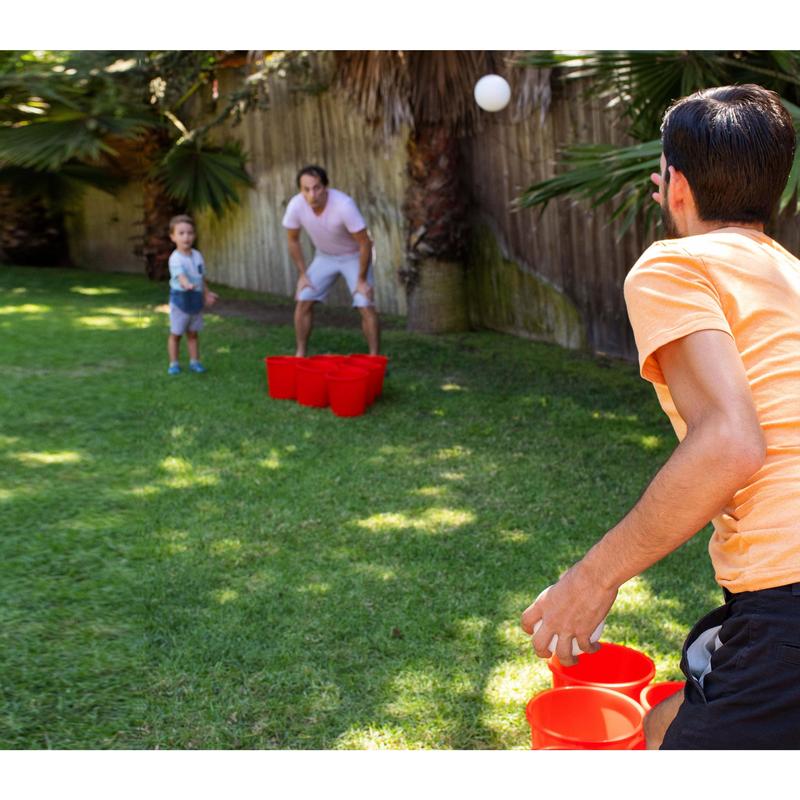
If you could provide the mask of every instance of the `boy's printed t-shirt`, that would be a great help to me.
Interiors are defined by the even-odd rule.
[[[735,593],[800,582],[800,262],[770,237],[752,229],[731,226],[696,236],[657,242],[645,251],[625,279],[625,299],[637,346],[642,377],[653,383],[661,406],[668,415],[680,440],[686,435],[686,424],[677,412],[655,355],[659,347],[696,331],[715,329],[731,335],[741,356],[767,446],[766,462],[734,496],[720,515],[713,520],[714,532],[708,546],[718,583]]]
[[[185,255],[176,249],[171,253],[168,264],[170,273],[170,289],[174,291],[187,291],[180,284],[179,275],[184,274],[197,291],[202,291],[203,287],[204,263],[201,253],[194,248],[189,255]]]
[[[289,202],[282,223],[285,228],[295,230],[304,228],[316,250],[329,255],[339,256],[359,253],[358,243],[349,235],[366,229],[366,224],[355,202],[346,194],[336,189],[328,188],[326,206],[318,217],[301,194],[296,194]]]

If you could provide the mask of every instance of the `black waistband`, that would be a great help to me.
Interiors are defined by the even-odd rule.
[[[723,587],[725,602],[729,602],[737,597],[757,595],[765,595],[774,594],[778,595],[785,594],[790,594],[796,596],[800,596],[800,583],[793,583],[780,586],[764,589],[746,592],[734,593]]]

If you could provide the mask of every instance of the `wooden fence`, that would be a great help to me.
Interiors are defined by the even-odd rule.
[[[467,294],[472,324],[633,359],[635,347],[625,311],[622,290],[624,276],[653,237],[639,228],[620,237],[607,205],[597,209],[569,200],[554,201],[545,211],[512,209],[513,202],[529,184],[553,176],[558,148],[573,142],[621,143],[626,140],[614,116],[586,97],[585,85],[574,84],[556,91],[547,113],[534,110],[523,119],[514,119],[510,108],[495,115],[485,114],[482,129],[462,142],[467,184],[472,192],[475,247],[467,267]],[[288,200],[296,193],[295,176],[299,166],[318,162],[327,168],[332,185],[352,195],[365,215],[376,244],[376,298],[379,311],[406,314],[406,296],[395,274],[403,262],[404,234],[402,206],[406,185],[406,130],[387,142],[371,131],[342,97],[332,90],[313,95],[290,92],[280,80],[272,81],[270,110],[248,112],[241,125],[224,132],[242,142],[249,155],[255,190],[244,192],[242,205],[217,220],[207,213],[199,219],[199,245],[207,259],[210,278],[226,285],[292,296],[297,274],[289,258],[281,221]],[[72,227],[74,261],[95,269],[133,269],[137,262],[130,255],[142,198],[137,188],[132,186],[113,201],[90,192],[83,211]],[[775,235],[793,252],[800,250],[800,234],[795,219],[783,221]],[[232,70],[220,83],[221,93],[243,77]],[[342,284],[330,300],[336,305],[350,302]]]

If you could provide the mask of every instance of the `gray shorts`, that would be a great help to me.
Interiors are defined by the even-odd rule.
[[[203,327],[203,315],[202,311],[195,314],[189,314],[176,307],[174,304],[170,303],[170,332],[174,335],[179,336],[189,332],[199,332]]]
[[[318,251],[306,272],[306,276],[313,286],[313,290],[307,287],[302,290],[298,296],[298,301],[314,301],[321,302],[325,300],[338,276],[342,275],[346,281],[353,300],[352,307],[369,307],[375,304],[356,291],[359,269],[359,253],[336,256],[323,253]],[[370,286],[374,285],[372,265],[370,265],[366,279]]]

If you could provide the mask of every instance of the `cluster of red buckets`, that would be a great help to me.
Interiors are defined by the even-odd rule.
[[[326,354],[309,357],[281,356],[266,356],[265,361],[269,397],[276,399],[292,399],[305,406],[324,408],[329,406],[334,414],[341,417],[360,416],[381,395],[388,360],[387,356],[359,354],[347,355]]]
[[[645,749],[643,726],[644,717],[652,707],[683,688],[684,681],[651,682],[655,675],[655,664],[649,657],[635,649],[603,641],[597,653],[581,654],[576,665],[565,668],[554,655],[547,661],[552,674],[553,687],[534,696],[527,705],[526,715],[531,728],[532,749],[565,750],[626,750]]]

